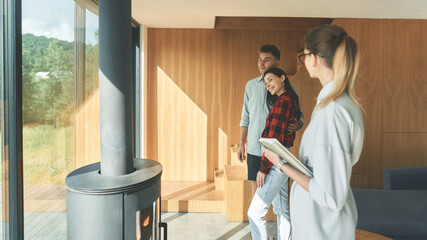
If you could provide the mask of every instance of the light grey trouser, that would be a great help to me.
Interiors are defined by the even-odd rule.
[[[262,187],[257,189],[248,211],[248,215],[250,224],[252,239],[257,240],[267,240],[268,236],[266,226],[266,222],[264,218],[271,204],[273,204],[273,211],[277,216],[277,240],[288,240],[290,236],[290,220],[288,200],[288,185],[289,177],[284,173],[279,171],[276,166],[273,166],[269,173],[265,176],[265,183]]]

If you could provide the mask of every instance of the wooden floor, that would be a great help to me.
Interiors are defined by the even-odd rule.
[[[163,181],[161,186],[162,202],[162,211],[181,212],[224,212],[225,208],[224,198],[224,194],[222,190],[216,190],[214,182],[187,182]],[[47,185],[25,184],[24,187],[24,213],[45,212],[66,212],[66,187],[62,185]],[[0,202],[3,200],[0,197]]]
[[[216,190],[214,182],[207,182],[163,181],[161,186],[162,206],[162,211],[177,212],[219,212],[223,213],[225,210],[225,205],[224,192],[221,190]],[[41,212],[66,212],[66,187],[62,185],[44,185],[24,184],[24,213]]]
[[[162,181],[161,192],[162,199],[161,206],[163,212],[192,212],[221,213],[225,213],[225,199],[223,190],[215,190],[215,182],[193,182],[179,181],[181,182],[173,181]]]
[[[223,190],[216,190],[214,182],[168,181],[162,181],[161,185],[162,209],[165,208],[164,211],[179,212],[224,212],[225,200]],[[62,185],[44,185],[24,184],[24,213],[35,212],[61,212],[66,211],[66,187]],[[178,208],[174,208],[174,204],[180,207]],[[203,206],[207,206],[206,210]]]
[[[66,187],[62,185],[46,185],[24,184],[24,233],[25,239],[46,240],[53,239],[58,240],[67,239]],[[222,190],[215,190],[215,186],[214,182],[162,182],[162,211],[179,212],[214,212],[223,213],[225,208],[224,195]],[[1,195],[0,203],[3,199]],[[0,228],[0,236],[1,234],[2,228]]]
[[[224,215],[224,195],[222,190],[215,190],[215,184],[212,182],[170,182],[164,181],[162,187],[162,214],[164,221],[168,222],[169,228],[168,233],[172,236],[177,236],[173,239],[189,239],[185,237],[183,238],[176,237],[185,232],[191,232],[194,227],[194,218],[200,217],[203,219],[197,222],[198,227],[203,223],[208,224],[204,227],[208,230],[213,230],[219,237],[214,238],[210,235],[203,236],[199,239],[247,239],[249,235],[249,227],[247,222],[227,222]],[[67,240],[67,235],[66,190],[65,186],[45,185],[24,185],[24,235],[25,239],[38,240]],[[385,239],[390,239],[379,235],[360,230],[356,230],[356,240]],[[196,215],[201,213],[172,213],[177,211],[184,212],[219,212],[214,214]],[[275,222],[268,222],[270,228],[275,229]],[[181,217],[186,217],[190,219],[186,222],[180,222]],[[0,228],[0,236],[3,235],[1,226]],[[177,225],[174,227],[175,221]]]

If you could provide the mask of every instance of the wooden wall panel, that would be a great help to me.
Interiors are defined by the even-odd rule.
[[[158,86],[157,84],[158,117],[158,145],[163,150],[158,153],[159,159],[163,166],[169,166],[163,169],[162,179],[167,181],[179,179],[182,181],[197,181],[200,179],[206,179],[206,171],[198,171],[201,169],[206,169],[207,159],[206,161],[207,141],[206,137],[207,131],[207,116],[160,68],[158,68],[157,77]]]
[[[345,19],[336,19],[333,24],[341,25],[358,43],[361,56],[360,67],[356,85],[356,91],[364,109],[365,131],[365,141],[361,158],[354,168],[351,186],[361,188],[382,188],[382,170],[386,168],[427,165],[427,155],[425,143],[427,128],[427,54],[427,20]],[[221,160],[223,145],[238,143],[240,132],[239,124],[245,83],[250,79],[259,75],[256,62],[258,46],[267,43],[277,44],[282,53],[281,65],[289,74],[296,71],[296,54],[302,47],[303,31],[288,32],[284,31],[240,30],[162,29],[148,29],[147,94],[149,104],[148,109],[147,130],[149,142],[147,148],[148,157],[157,160],[160,152],[165,151],[158,146],[158,108],[156,67],[160,67],[176,84],[207,116],[207,133],[206,168],[196,170],[206,172],[206,180],[213,180],[213,170],[229,160]],[[309,77],[303,66],[295,75],[292,81],[298,91],[307,126],[309,122],[316,98],[321,88],[319,81]],[[291,150],[294,154],[298,154],[299,144],[303,130],[297,133],[296,145]]]
[[[156,51],[157,45],[163,45],[160,42],[165,39],[162,37],[160,32],[156,34],[158,38],[155,42],[150,38],[148,28],[144,37],[147,39],[147,44],[144,44],[144,48],[146,48],[146,56],[144,56],[146,59],[146,77],[145,81],[146,83],[145,88],[146,86],[145,125],[145,131],[146,137],[145,148],[146,158],[157,160],[157,128],[158,130],[157,121],[157,87],[155,79],[157,79],[157,73],[156,64],[159,57]],[[150,41],[150,47],[147,46]]]
[[[427,20],[389,20],[367,19],[336,19],[333,23],[342,26],[355,38],[358,43],[361,54],[361,62],[358,79],[363,86],[357,86],[358,96],[362,98],[362,103],[366,112],[365,119],[365,143],[360,162],[355,166],[352,181],[352,187],[369,188],[382,188],[382,171],[387,168],[395,168],[427,165],[427,151],[423,150],[426,129],[427,89],[427,57],[423,54],[427,49]],[[362,96],[365,90],[366,97]]]
[[[385,24],[384,33],[384,48],[389,50],[384,52],[384,78],[388,80],[384,82],[384,95],[383,132],[427,132],[427,110],[426,106],[427,86],[427,56],[425,52],[427,49],[427,21],[423,20],[384,20]]]
[[[305,32],[299,31],[224,30],[188,29],[148,29],[147,89],[147,99],[149,103],[147,107],[147,157],[162,162],[165,169],[173,167],[177,169],[174,174],[164,174],[163,178],[170,180],[213,180],[214,169],[223,168],[224,163],[230,163],[229,149],[223,150],[218,148],[239,143],[240,128],[239,126],[245,86],[248,80],[260,75],[257,68],[258,48],[262,45],[268,43],[275,44],[281,51],[281,65],[285,71],[292,74],[296,73],[296,52],[302,49],[301,40]],[[177,86],[177,91],[181,91],[207,118],[206,146],[204,141],[195,141],[191,147],[196,151],[205,147],[207,152],[197,157],[186,151],[186,143],[192,142],[184,139],[174,142],[178,147],[172,150],[164,145],[170,144],[170,139],[179,139],[177,135],[178,127],[172,125],[177,125],[176,121],[183,123],[186,118],[173,108],[179,109],[184,108],[176,101],[169,99],[170,96],[157,96],[163,93],[159,84],[159,77],[158,68]],[[191,131],[189,127],[195,125],[193,121],[187,122],[188,126],[181,125],[179,131]],[[201,161],[206,161],[204,166],[193,166],[192,164]],[[183,171],[192,170],[180,175],[179,171]],[[166,117],[168,114],[176,114],[172,117]],[[183,164],[178,166],[172,162]],[[165,106],[172,103],[175,106]]]
[[[379,151],[381,144],[382,108],[382,89],[383,69],[382,64],[383,50],[382,46],[383,38],[383,22],[380,20],[364,20],[362,21],[357,21],[359,24],[359,29],[364,29],[365,31],[355,37],[358,42],[360,51],[360,65],[358,79],[364,79],[358,87],[359,88],[365,86],[365,99],[360,95],[366,115],[364,115],[365,129],[365,136],[364,149],[358,164],[354,167],[356,176],[366,181],[352,182],[352,186],[362,188],[381,188],[382,176],[380,169],[381,152]],[[357,94],[359,94],[364,91],[358,91]],[[356,170],[362,168],[362,172]],[[350,27],[349,32],[353,29]]]
[[[405,114],[410,107],[408,104],[408,86],[410,85],[409,81],[402,81],[407,77],[409,77],[409,70],[408,66],[409,62],[407,50],[409,49],[406,28],[406,20],[399,21],[386,21],[384,25],[384,36],[389,36],[384,38],[384,49],[394,50],[392,51],[385,51],[383,54],[384,73],[383,85],[384,93],[383,98],[384,102],[383,107],[383,131],[403,131],[408,130],[409,120],[410,116]]]
[[[291,82],[294,85],[298,92],[301,108],[301,110],[304,114],[304,128],[297,132],[295,141],[294,142],[294,146],[290,150],[295,156],[299,156],[299,149],[302,136],[306,128],[310,122],[311,115],[314,108],[316,104],[316,98],[322,87],[319,80],[310,78],[309,74],[306,69],[304,65],[303,65],[294,76]]]
[[[410,100],[408,108],[410,116],[408,126],[410,132],[427,132],[427,58],[427,21],[423,20],[407,20],[406,25],[409,39],[408,40],[409,54],[408,58],[409,88],[407,93]]]
[[[360,62],[358,75],[356,81],[356,93],[361,102],[364,112],[365,135],[363,151],[358,163],[354,166],[351,184],[354,187],[369,187],[374,188],[380,186],[382,181],[380,172],[381,166],[381,151],[377,150],[381,148],[382,116],[382,88],[382,53],[383,49],[381,48],[383,36],[382,31],[382,20],[362,19],[336,19],[335,24],[343,26],[350,36],[354,38],[358,44],[360,56]]]
[[[329,24],[332,20],[332,18],[310,18],[288,17],[223,17],[217,16],[215,20],[215,29],[248,29],[257,30],[261,29],[266,30],[293,31],[297,30],[300,31],[302,30],[307,31],[316,26],[324,24]]]
[[[382,163],[381,170],[391,168],[398,168],[413,167],[426,166],[427,146],[427,133],[384,133],[382,136]]]

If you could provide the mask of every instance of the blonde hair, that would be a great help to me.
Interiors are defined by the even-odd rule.
[[[329,103],[339,98],[343,93],[347,93],[350,98],[355,105],[361,106],[355,92],[354,85],[359,65],[359,55],[357,45],[354,39],[347,34],[342,27],[335,25],[322,25],[312,30],[306,35],[305,40],[306,49],[316,54],[325,60],[327,66],[331,68],[334,74],[334,87],[328,96],[323,99],[319,104],[318,110],[324,107]]]

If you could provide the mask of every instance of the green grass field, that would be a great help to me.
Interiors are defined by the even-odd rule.
[[[37,125],[35,126],[27,126],[23,128],[23,162],[24,184],[53,184],[57,185],[61,184],[65,184],[65,178],[73,169],[74,136],[73,131],[73,127],[60,127],[55,129],[52,125]]]

